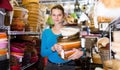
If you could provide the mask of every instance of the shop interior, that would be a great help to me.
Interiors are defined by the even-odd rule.
[[[79,34],[80,46],[84,52],[84,55],[80,58],[76,60],[74,60],[76,64],[76,70],[119,70],[120,68],[119,66],[120,62],[120,50],[119,52],[120,46],[120,36],[119,38],[120,32],[120,27],[119,23],[120,19],[120,13],[119,15],[120,9],[120,1],[118,0],[109,0],[109,3],[105,0],[1,0],[0,3],[0,70],[44,70],[45,67],[47,62],[47,58],[48,57],[44,58],[40,55],[41,39],[41,35],[43,30],[47,28],[49,28],[54,25],[50,15],[50,10],[53,6],[57,4],[61,4],[64,7],[65,11],[65,17],[64,21],[65,23],[65,27],[67,27],[76,28],[80,30],[75,33],[73,33],[73,37],[71,36],[69,40],[76,37],[76,33],[78,36]],[[73,31],[69,31],[67,32],[71,32]]]

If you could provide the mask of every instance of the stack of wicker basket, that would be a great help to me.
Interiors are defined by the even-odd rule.
[[[120,36],[120,31],[114,31],[112,32],[113,36],[112,34],[113,39],[111,44],[112,46],[111,45],[111,49],[115,54],[114,55],[114,59],[108,60],[104,62],[105,69],[103,70],[120,70],[120,39],[119,34]]]
[[[22,3],[26,8],[26,10],[27,8],[29,12],[28,13],[28,23],[30,27],[32,30],[32,31],[36,32],[37,31],[37,27],[40,20],[40,16],[39,11],[40,13],[39,8],[40,10],[39,6],[40,8],[39,4],[39,0],[23,0]]]
[[[105,69],[105,61],[112,59],[110,57],[110,53],[109,46],[110,48],[109,42],[109,38],[105,37],[103,37],[101,38],[97,41],[97,46],[99,50],[99,55],[100,55],[103,66]]]
[[[28,16],[27,18],[28,14],[28,10],[22,7],[20,7],[14,6],[13,10],[14,10],[12,21],[11,27],[11,31],[22,31],[26,30],[27,24],[27,20]]]

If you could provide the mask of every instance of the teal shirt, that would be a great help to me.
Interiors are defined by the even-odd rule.
[[[46,29],[42,32],[41,43],[41,56],[44,57],[48,57],[48,61],[49,60],[54,63],[63,63],[68,62],[68,60],[64,60],[60,57],[56,51],[52,51],[51,48],[53,45],[57,43],[57,38],[62,34],[57,35],[53,33],[51,29]]]

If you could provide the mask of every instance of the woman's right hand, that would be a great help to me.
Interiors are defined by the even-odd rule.
[[[58,44],[56,44],[51,48],[53,52],[54,51],[58,51],[56,52],[61,53],[62,49],[62,46]]]

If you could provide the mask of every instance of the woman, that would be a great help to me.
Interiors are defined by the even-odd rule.
[[[46,70],[75,70],[75,66],[73,61],[71,61],[79,58],[83,55],[83,52],[77,49],[72,49],[76,52],[74,54],[70,56],[68,60],[63,60],[58,54],[60,53],[61,49],[62,46],[58,45],[57,43],[57,39],[61,34],[60,30],[63,26],[64,14],[64,10],[62,6],[60,5],[55,5],[51,10],[51,16],[54,23],[54,26],[50,29],[45,29],[42,33],[42,37],[41,50],[41,54],[43,57],[47,57],[48,58],[48,62],[46,68]]]

